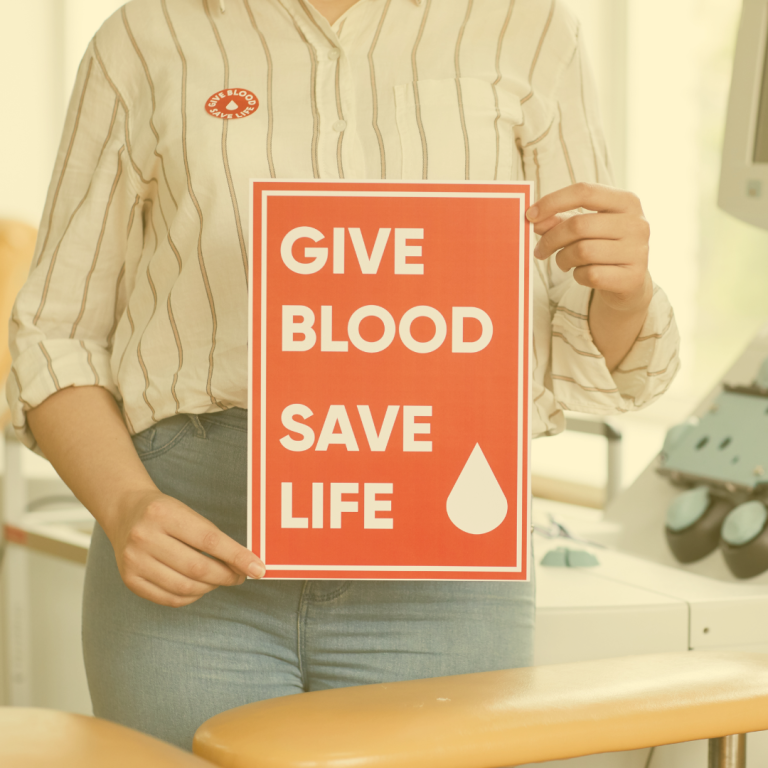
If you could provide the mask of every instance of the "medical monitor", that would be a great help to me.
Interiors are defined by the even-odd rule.
[[[736,47],[727,116],[718,201],[721,208],[738,218],[764,229],[768,228],[768,0],[744,0]]]

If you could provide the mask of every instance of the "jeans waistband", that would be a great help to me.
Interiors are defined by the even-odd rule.
[[[235,407],[223,411],[199,414],[197,416],[203,424],[219,424],[225,426],[231,426],[247,430],[248,410]]]

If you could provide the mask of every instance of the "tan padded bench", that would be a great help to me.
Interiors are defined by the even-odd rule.
[[[194,751],[219,766],[230,768],[467,768],[494,768],[710,738],[710,766],[744,766],[744,733],[768,729],[768,654],[694,652],[630,657],[338,689],[288,696],[243,706],[215,716],[201,726],[195,736]]]
[[[128,728],[97,718],[51,710],[21,707],[0,707],[0,767],[5,768],[212,768],[210,763],[174,746]]]

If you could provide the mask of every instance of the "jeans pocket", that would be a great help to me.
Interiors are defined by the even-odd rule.
[[[133,436],[132,440],[139,457],[143,461],[163,454],[175,445],[191,427],[191,423],[187,415],[178,415],[164,420],[153,426]]]

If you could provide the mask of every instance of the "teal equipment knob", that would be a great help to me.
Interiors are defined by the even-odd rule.
[[[768,570],[768,510],[762,501],[752,500],[735,507],[727,516],[722,526],[720,546],[727,564],[734,575],[740,578],[749,578]]]
[[[699,520],[705,514],[710,504],[709,489],[705,486],[700,486],[693,489],[683,492],[674,499],[667,512],[666,521],[667,528],[674,532],[678,532],[688,528]]]
[[[584,550],[569,548],[571,547],[559,547],[546,553],[540,562],[540,565],[550,567],[574,568],[581,567],[591,567],[599,565],[598,559],[592,554]]]
[[[733,546],[742,546],[752,541],[762,532],[768,519],[768,511],[762,502],[754,500],[742,504],[734,508],[726,518],[722,527],[722,537],[724,541]]]
[[[724,519],[732,507],[731,503],[726,500],[711,496],[707,486],[700,486],[680,493],[673,501],[667,511],[665,531],[667,542],[675,558],[682,563],[693,563],[709,554],[716,549],[720,540],[720,530]]]
[[[662,448],[662,457],[668,456],[673,447],[680,441],[689,430],[693,428],[693,423],[685,422],[672,427],[667,431]]]

